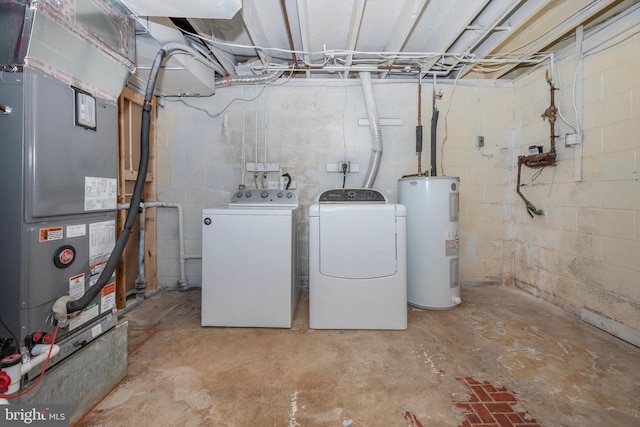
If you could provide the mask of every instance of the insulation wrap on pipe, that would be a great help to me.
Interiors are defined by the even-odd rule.
[[[436,108],[434,108],[431,123],[431,141],[430,145],[431,151],[431,165],[430,176],[437,176],[437,126],[439,111],[436,106]]]

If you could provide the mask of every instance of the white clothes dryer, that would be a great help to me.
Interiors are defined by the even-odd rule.
[[[397,204],[389,204],[380,192],[370,189],[336,189],[321,193],[317,203],[309,207],[309,297],[310,329],[390,329],[401,330],[407,328],[406,214],[405,206]]]

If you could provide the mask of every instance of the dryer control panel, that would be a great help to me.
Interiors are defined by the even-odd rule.
[[[298,207],[298,198],[295,192],[287,190],[261,189],[239,190],[233,194],[229,203],[229,207],[266,207],[270,206],[279,207]]]
[[[383,194],[376,190],[368,189],[332,189],[322,193],[319,198],[319,203],[342,203],[355,202],[378,203],[386,203],[386,199]]]

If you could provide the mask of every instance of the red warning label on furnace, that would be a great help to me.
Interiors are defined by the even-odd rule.
[[[39,230],[39,242],[45,242],[50,241],[59,240],[63,239],[63,227],[54,227],[52,228],[44,228]]]

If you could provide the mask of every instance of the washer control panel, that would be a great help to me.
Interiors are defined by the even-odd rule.
[[[298,200],[296,192],[285,190],[263,189],[247,189],[245,190],[239,190],[233,194],[229,203],[230,207],[249,207],[254,206],[259,207],[276,206],[281,207],[285,206],[294,207],[298,206]]]
[[[386,199],[383,194],[376,190],[368,189],[332,189],[322,193],[319,198],[319,203],[342,203],[355,202],[378,203],[386,203]]]

